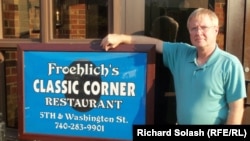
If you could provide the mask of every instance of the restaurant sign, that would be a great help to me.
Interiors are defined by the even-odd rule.
[[[82,140],[82,139],[97,140],[132,140],[132,129],[133,125],[153,124],[153,97],[152,93],[153,89],[154,69],[154,46],[150,45],[138,45],[120,46],[116,49],[107,52],[102,50],[101,47],[88,45],[56,44],[20,44],[18,50],[18,67],[19,75],[18,92],[20,93],[19,108],[19,131],[20,139],[45,140],[63,139],[67,140],[71,138]]]

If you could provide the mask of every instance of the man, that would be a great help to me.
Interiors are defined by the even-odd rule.
[[[163,61],[165,66],[169,68],[174,78],[177,107],[177,120],[178,124],[205,124],[209,125],[234,124],[241,124],[244,111],[244,99],[246,96],[245,81],[243,69],[241,62],[233,55],[220,49],[216,43],[216,39],[219,29],[219,23],[217,15],[212,10],[201,8],[199,8],[190,14],[187,23],[187,28],[188,28],[192,45],[184,43],[176,43],[164,42],[158,39],[144,36],[139,36],[112,34],[107,35],[102,41],[101,44],[106,51],[116,47],[121,43],[130,44],[156,44],[156,51],[163,54]]]

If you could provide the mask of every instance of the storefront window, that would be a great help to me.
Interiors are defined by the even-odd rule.
[[[226,0],[173,0],[146,0],[145,15],[145,34],[152,37],[153,23],[157,18],[165,16],[170,17],[178,24],[178,28],[175,29],[177,33],[172,34],[170,33],[173,37],[170,39],[174,38],[175,40],[173,41],[176,41],[190,43],[189,36],[189,34],[187,30],[186,22],[189,15],[194,9],[202,7],[204,8],[208,8],[216,12],[219,18],[220,28],[217,43],[218,41],[219,47],[224,48],[225,23]],[[163,29],[160,31],[165,32],[170,32],[168,31],[164,31],[164,26],[159,26],[157,27]],[[168,39],[163,39],[166,40],[170,40]]]
[[[54,38],[78,39],[95,38],[101,38],[105,36],[108,32],[108,0],[54,0],[54,7],[53,11],[55,16],[54,15],[53,22],[54,20],[53,28],[53,32]]]
[[[3,18],[2,22],[3,28],[3,38],[7,38],[5,39],[12,38],[40,38],[40,1],[38,0],[3,0],[2,3],[2,12]]]
[[[22,43],[23,39],[33,39],[27,41],[37,41],[43,37],[47,37],[52,34],[54,39],[88,39],[103,38],[108,32],[108,8],[112,7],[110,0],[47,0],[49,1],[41,0],[0,0],[2,8],[2,28],[2,33],[0,33],[0,37],[4,40],[13,39],[21,39],[17,41]],[[6,101],[2,107],[7,110],[5,112],[6,125],[7,127],[16,129],[18,125],[18,103],[17,80],[17,53],[13,46],[13,48],[5,50],[5,61],[1,68],[5,71],[5,78],[0,79],[1,81],[5,79],[5,83],[1,83],[5,89],[1,89],[1,93],[5,93],[4,97],[2,96]],[[43,17],[47,18],[49,22],[41,21]],[[52,27],[53,31],[47,30],[47,26]],[[50,14],[53,20],[49,19],[50,16],[44,14]],[[47,32],[41,32],[43,28]],[[47,12],[42,13],[41,9]],[[40,23],[44,24],[43,27]],[[47,6],[42,8],[41,6]],[[53,25],[49,24],[53,22]]]

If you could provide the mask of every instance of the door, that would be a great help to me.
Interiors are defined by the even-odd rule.
[[[244,44],[243,61],[244,68],[246,80],[247,93],[248,97],[246,100],[245,107],[245,111],[243,121],[244,124],[250,124],[250,53],[249,55],[250,49],[250,0],[246,0],[246,6],[245,19],[244,40]]]

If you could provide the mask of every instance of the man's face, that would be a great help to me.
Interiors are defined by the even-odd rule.
[[[191,43],[198,48],[213,47],[216,43],[216,39],[218,32],[218,26],[213,24],[209,16],[205,15],[202,16],[194,17],[190,20],[188,27],[188,28],[190,36]]]

